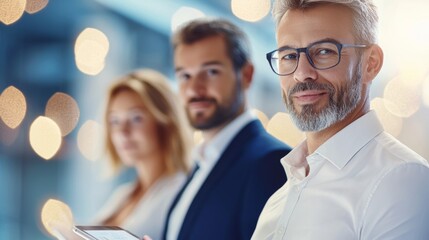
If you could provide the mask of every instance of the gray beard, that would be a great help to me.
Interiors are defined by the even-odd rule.
[[[335,99],[335,90],[330,84],[321,84],[316,82],[310,81],[299,83],[289,90],[287,97],[286,97],[283,91],[283,97],[287,110],[295,124],[300,130],[305,132],[320,131],[327,128],[336,123],[342,120],[356,108],[358,103],[361,98],[362,83],[362,63],[360,61],[356,64],[352,79],[346,79],[345,85],[340,88],[337,96]],[[329,97],[329,102],[327,106],[318,112],[315,110],[313,105],[304,105],[300,114],[294,107],[291,96],[294,93],[304,90],[324,90],[328,91]]]

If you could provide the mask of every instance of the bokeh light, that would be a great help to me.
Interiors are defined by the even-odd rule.
[[[387,110],[396,116],[400,117],[405,118],[409,117],[418,111],[420,107],[421,103],[421,92],[419,87],[415,85],[411,84],[405,84],[407,80],[401,80],[401,78],[408,78],[404,75],[395,78],[389,82],[386,86],[384,90],[384,99],[388,101],[384,101]]]
[[[252,109],[251,111],[256,115],[264,127],[265,128],[267,127],[269,120],[265,113],[260,110],[256,109]]]
[[[68,205],[59,200],[53,199],[49,199],[43,206],[41,212],[41,221],[44,227],[48,232],[50,234],[58,239],[67,239],[65,235],[68,233],[70,233],[74,225],[73,215],[71,210]]]
[[[100,124],[92,120],[88,120],[83,124],[78,133],[77,143],[79,149],[82,154],[86,159],[94,161],[100,158],[101,154],[102,134],[102,128]]]
[[[269,0],[231,0],[231,9],[234,15],[243,20],[251,22],[255,22],[258,21],[263,18],[269,13],[271,6],[271,1]]]
[[[40,116],[34,120],[30,127],[29,136],[30,144],[33,149],[38,155],[47,160],[51,159],[58,151],[61,145],[62,141],[61,135],[61,131],[57,124],[51,119],[47,117]]]
[[[270,120],[267,126],[267,131],[272,135],[292,147],[295,147],[305,139],[305,134],[297,128],[288,114],[280,112],[274,115]]]
[[[56,92],[48,101],[45,110],[45,115],[53,120],[57,123],[61,130],[62,136],[68,135],[75,127],[78,122],[80,114],[80,111],[76,101],[70,96],[64,93]]]
[[[80,71],[86,74],[91,75],[96,75],[100,73],[104,68],[105,64],[105,59],[109,51],[109,41],[106,35],[101,31],[97,29],[93,28],[87,28],[79,34],[76,40],[75,47],[75,59],[76,65]]]
[[[373,109],[377,114],[377,115],[385,130],[387,132],[396,137],[400,135],[403,125],[403,119],[394,115],[387,110],[385,102],[388,101],[381,98],[374,98],[371,102],[371,109]]]
[[[401,71],[410,67],[427,69],[428,67],[427,61],[429,54],[429,48],[426,46],[429,41],[429,14],[428,15],[429,3],[427,0],[416,0],[410,1],[392,0],[384,6],[388,10],[388,14],[382,16],[384,21],[381,27],[380,36],[382,45],[387,52],[386,56],[389,56],[389,60],[395,60],[395,70]]]
[[[204,17],[205,15],[203,12],[195,8],[189,7],[180,7],[173,15],[171,19],[171,27],[173,32],[179,27],[185,23],[195,19]]]
[[[9,25],[19,20],[23,14],[26,7],[26,0],[1,0],[0,3],[0,21],[7,25]]]
[[[24,118],[27,110],[27,106],[25,97],[23,93],[12,85],[4,90],[0,96],[0,116],[4,123],[8,126],[13,129],[20,125]]]
[[[415,89],[420,87],[423,83],[425,79],[425,75],[427,74],[427,70],[429,70],[429,68],[427,69],[420,67],[416,65],[412,65],[407,67],[402,70],[400,76],[399,76],[395,78],[397,81],[401,81],[403,85],[406,85],[410,87]]]
[[[428,11],[429,3],[425,0],[403,1],[397,1],[396,8],[396,18],[399,17],[403,19],[397,19],[398,24],[399,23],[402,30],[408,30],[410,34],[405,34],[404,39],[406,37],[413,46],[409,46],[413,50],[423,50],[421,47],[426,45],[429,37],[429,29],[426,24],[429,24],[429,18]],[[421,54],[421,52],[413,51],[416,54]],[[424,51],[427,52],[427,50]]]
[[[49,1],[50,0],[27,0],[26,7],[25,6],[25,11],[30,14],[33,14],[40,11],[46,7]]]

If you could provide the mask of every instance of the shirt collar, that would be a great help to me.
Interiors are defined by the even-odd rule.
[[[196,147],[192,153],[192,158],[199,162],[200,166],[206,164],[215,164],[221,155],[225,150],[231,141],[242,128],[250,122],[257,118],[255,116],[249,109],[244,112],[232,121],[221,130],[209,141],[204,141]]]
[[[292,176],[300,180],[304,179],[306,175],[305,170],[307,168],[308,164],[306,158],[308,155],[308,151],[307,142],[305,139],[304,141],[290,151],[286,156],[281,159],[281,163],[288,177]]]
[[[316,150],[311,156],[318,155],[331,163],[340,170],[352,159],[354,155],[372,139],[383,131],[383,128],[374,111],[370,111],[344,128],[329,139],[318,148]],[[280,160],[288,176],[293,176],[301,180],[305,177],[305,169],[309,164],[307,160],[308,152],[307,142],[305,139],[287,155]]]
[[[378,119],[375,111],[370,111],[347,126],[333,136],[320,146],[315,152],[330,162],[339,169],[342,169],[353,157],[353,156],[371,140],[383,131],[382,125]]]

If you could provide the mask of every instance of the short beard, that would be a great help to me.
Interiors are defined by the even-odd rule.
[[[209,130],[216,127],[220,126],[229,122],[236,118],[240,113],[243,108],[245,99],[243,90],[241,88],[241,81],[240,77],[237,73],[236,81],[237,83],[230,96],[231,97],[226,103],[220,104],[214,100],[213,100],[216,107],[215,111],[212,116],[205,121],[198,121],[198,116],[192,117],[188,110],[186,111],[189,120],[192,127],[199,130]]]
[[[336,98],[335,97],[335,90],[330,84],[323,84],[311,81],[302,82],[297,84],[291,89],[288,92],[287,98],[284,92],[282,92],[283,97],[286,107],[287,112],[291,115],[292,119],[296,125],[301,131],[308,132],[321,131],[342,120],[356,108],[361,98],[362,83],[362,63],[360,61],[356,64],[352,79],[346,79],[344,85],[339,88]],[[292,94],[305,90],[324,90],[328,92],[329,96],[329,101],[328,105],[319,111],[316,110],[312,104],[304,105],[300,113],[296,110],[293,104]]]

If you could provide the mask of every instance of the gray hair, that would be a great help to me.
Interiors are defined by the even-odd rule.
[[[373,44],[377,42],[377,32],[378,18],[377,9],[375,5],[372,0],[275,0],[273,7],[272,14],[277,26],[278,26],[283,16],[288,10],[299,9],[305,9],[312,8],[318,5],[323,4],[336,4],[344,6],[348,8],[353,11],[354,17],[354,35],[356,40],[361,44]]]

